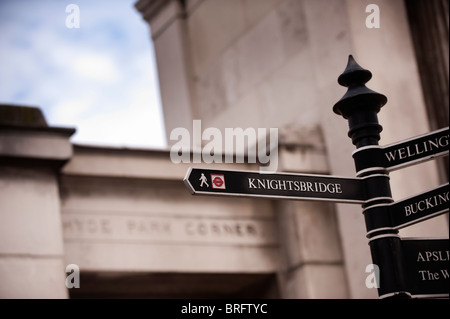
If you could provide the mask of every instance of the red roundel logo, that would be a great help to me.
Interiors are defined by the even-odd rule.
[[[217,189],[226,189],[225,182],[225,180],[224,175],[220,174],[211,174],[212,188]]]

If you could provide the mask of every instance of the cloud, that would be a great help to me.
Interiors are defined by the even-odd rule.
[[[105,145],[154,147],[159,148],[166,146],[163,127],[162,116],[152,45],[150,41],[149,28],[134,7],[134,1],[92,1],[80,0],[76,2],[80,9],[80,28],[69,29],[65,25],[66,14],[65,9],[67,4],[60,1],[10,1],[0,1],[0,103],[32,105],[41,107],[50,125],[77,127],[77,132],[72,141],[78,143],[89,143]]]
[[[56,122],[61,124],[70,125],[74,122],[74,118],[78,124],[84,113],[93,108],[95,100],[93,96],[86,95],[82,97],[64,100],[55,108],[51,114],[51,118]]]
[[[72,64],[73,69],[74,73],[86,79],[90,79],[104,83],[115,82],[120,78],[120,72],[117,67],[113,60],[108,56],[104,56],[91,53],[92,54],[80,56],[75,58]]]

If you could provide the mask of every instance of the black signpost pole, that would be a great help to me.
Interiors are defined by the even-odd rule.
[[[366,180],[365,186],[367,199],[363,206],[367,232],[373,263],[380,267],[378,293],[381,298],[411,298],[407,285],[407,281],[405,277],[401,247],[401,239],[398,234],[398,230],[394,228],[389,217],[389,205],[393,202],[387,169],[379,167],[362,174]],[[359,66],[350,54],[346,70],[338,77],[338,83],[343,86],[348,87],[346,94],[334,105],[333,110],[336,114],[341,115],[348,120],[349,126],[348,134],[357,149],[364,148],[371,150],[366,146],[378,145],[382,128],[378,121],[377,114],[383,105],[387,103],[387,98],[383,95],[368,89],[365,85],[372,77],[371,72]],[[355,159],[355,166],[360,167],[358,160],[364,160],[364,152],[360,151]],[[377,226],[373,229],[373,225]]]

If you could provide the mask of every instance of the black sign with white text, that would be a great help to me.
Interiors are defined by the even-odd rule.
[[[401,239],[403,259],[406,266],[405,272],[409,282],[410,293],[415,297],[448,297],[450,288],[449,271],[450,271],[449,239]]]
[[[184,181],[192,194],[224,195],[258,197],[327,201],[353,203],[363,203],[365,199],[363,179],[347,178],[323,175],[295,174],[280,173],[272,174],[261,173],[254,171],[213,170],[209,169],[190,168],[187,173]]]
[[[389,209],[393,226],[397,228],[401,228],[448,212],[449,210],[449,183],[446,184],[424,193],[395,203],[390,205]]]
[[[382,147],[373,145],[359,148],[352,153],[355,161],[357,176],[361,175],[369,170],[384,168],[389,171],[392,171],[400,168],[419,163],[438,157],[448,155],[449,151],[449,128],[447,127],[436,131]]]

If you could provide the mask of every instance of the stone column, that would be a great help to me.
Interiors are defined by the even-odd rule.
[[[185,21],[185,11],[180,1],[176,0],[141,0],[136,3],[136,8],[142,15],[144,20],[149,23],[155,51],[155,56],[157,61],[160,92],[163,108],[166,133],[169,146],[175,142],[170,141],[170,135],[173,128],[181,127],[189,129],[192,127],[192,121],[195,116],[192,105],[191,86],[191,77],[190,61]]]
[[[333,203],[320,201],[304,201],[282,200],[274,202],[274,209],[277,220],[280,245],[280,252],[278,278],[281,297],[291,299],[343,299],[348,298],[349,294],[337,218]],[[282,132],[279,153],[279,168],[285,172],[292,172],[329,175],[329,170],[324,143],[321,130],[317,128],[312,130],[290,130]]]
[[[69,139],[75,129],[48,127],[44,117],[38,108],[18,106],[0,105],[0,298],[68,298],[68,293],[65,283],[66,275],[65,271],[62,230],[58,186],[58,170],[72,155],[72,146]]]

